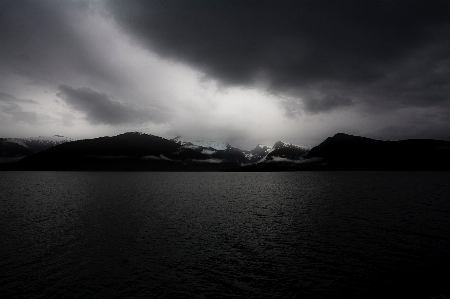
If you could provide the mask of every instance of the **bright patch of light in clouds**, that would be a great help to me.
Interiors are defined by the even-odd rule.
[[[34,99],[38,104],[33,106],[33,111],[38,112],[39,123],[45,123],[47,128],[45,132],[31,129],[31,125],[25,122],[15,123],[16,135],[26,137],[30,134],[58,134],[67,135],[73,138],[89,138],[104,135],[112,135],[128,131],[141,131],[170,138],[179,135],[189,139],[204,139],[219,140],[250,148],[261,142],[274,142],[284,126],[283,112],[274,100],[264,92],[254,88],[221,86],[214,79],[206,79],[203,73],[179,62],[175,62],[162,58],[142,47],[140,43],[124,33],[112,19],[94,13],[84,14],[78,12],[70,18],[77,36],[81,36],[88,47],[89,54],[100,67],[92,65],[92,73],[86,75],[84,71],[71,67],[57,72],[58,76],[51,73],[36,84],[26,84],[29,78],[19,77],[19,83],[11,85],[9,89],[2,86],[5,90],[22,98]],[[93,126],[88,123],[85,112],[74,110],[64,98],[58,96],[60,84],[75,89],[88,89],[93,92],[107,95],[111,100],[143,110],[152,109],[159,115],[166,115],[164,121],[155,122],[149,114],[148,120],[137,124],[122,124],[119,128],[106,124],[99,123]],[[95,72],[104,75],[94,77]]]

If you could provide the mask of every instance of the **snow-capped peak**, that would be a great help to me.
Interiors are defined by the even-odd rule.
[[[198,145],[205,148],[212,148],[216,150],[225,150],[230,146],[226,143],[214,141],[202,140],[198,140],[191,142],[195,145]]]
[[[226,143],[214,141],[202,140],[191,141],[185,139],[180,136],[178,136],[170,140],[180,144],[181,145],[190,145],[199,146],[205,148],[211,148],[217,150],[225,150],[230,146]]]
[[[73,141],[73,139],[66,137],[58,135],[54,135],[52,136],[43,136],[24,138],[9,138],[5,140],[6,142],[15,143],[27,148],[28,148],[34,152],[37,152],[59,144],[71,141]]]
[[[294,145],[294,144],[282,141],[277,141],[274,145],[272,149],[273,150],[281,148],[299,148],[303,149],[304,147],[298,145]]]
[[[17,138],[22,140],[37,141],[41,140],[45,141],[49,141],[62,142],[73,141],[73,139],[64,136],[58,135],[55,135],[51,136],[43,136],[24,138]]]

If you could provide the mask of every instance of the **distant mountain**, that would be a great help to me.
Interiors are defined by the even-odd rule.
[[[210,148],[214,150],[224,150],[231,145],[221,142],[205,140],[187,141],[189,140],[184,139],[180,136],[178,136],[170,140],[177,142],[182,145],[188,145],[199,146],[203,148]]]
[[[247,160],[245,164],[252,164],[260,162],[263,159],[269,154],[272,149],[272,147],[267,146],[258,144],[253,150],[247,151],[243,151],[244,154]]]
[[[425,140],[382,141],[340,133],[328,138],[310,150],[286,142],[278,141],[272,147],[260,145],[249,151],[236,148],[224,143],[214,142],[195,143],[187,141],[182,141],[178,138],[170,140],[156,136],[136,132],[120,134],[116,136],[65,142],[35,153],[22,141],[12,142],[1,138],[2,154],[15,158],[26,156],[20,160],[13,163],[0,165],[0,170],[44,170],[97,171],[288,171],[311,170],[450,170],[450,141]]]
[[[24,157],[41,151],[62,143],[68,142],[73,140],[66,137],[58,135],[52,136],[44,136],[25,138],[0,138],[0,163],[8,163],[18,161]]]
[[[310,168],[310,166],[318,159],[307,159],[305,158],[309,150],[300,146],[281,141],[277,141],[272,148],[265,147],[264,151],[260,151],[260,158],[256,161],[258,162],[245,165],[240,169],[243,171],[286,171],[305,170]]]
[[[302,160],[309,150],[293,144],[281,141],[277,141],[274,145],[272,149],[267,156],[266,161],[277,161],[288,160],[293,161]]]
[[[34,152],[24,145],[14,142],[12,142],[5,138],[0,138],[0,164],[3,163],[11,163],[19,160],[26,156],[33,154]]]
[[[196,150],[205,155],[208,156],[209,160],[215,163],[219,163],[223,162],[234,163],[238,165],[250,162],[245,155],[245,152],[226,143],[221,142],[204,140],[190,141],[184,139],[178,136],[171,140],[182,146],[182,148],[188,148]]]
[[[217,153],[201,147],[187,144],[183,145],[174,141],[151,135],[136,132],[123,134],[116,136],[74,141],[60,144],[24,158],[11,165],[4,166],[4,169],[27,170],[78,170],[101,171],[205,171],[210,170],[212,171],[240,167],[229,152],[232,148],[222,151],[217,151],[228,153],[219,155]]]
[[[450,170],[450,141],[446,141],[426,139],[416,139],[396,141],[383,141],[339,133],[330,137],[317,146],[312,148],[310,152],[304,157],[307,159],[318,158],[322,160],[323,169],[336,170]]]

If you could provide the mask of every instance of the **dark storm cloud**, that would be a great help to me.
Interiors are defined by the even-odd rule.
[[[54,82],[65,79],[71,80],[71,74],[78,73],[91,77],[114,79],[106,66],[101,64],[102,60],[94,54],[95,45],[87,43],[73,25],[84,21],[80,16],[87,12],[94,13],[89,8],[89,1],[56,1],[52,0],[44,1],[2,0],[0,4],[0,78],[12,73],[29,79],[34,82]]]
[[[350,98],[337,96],[338,95],[332,95],[330,96],[326,96],[320,99],[309,98],[304,101],[305,109],[307,111],[314,113],[330,111],[339,107],[350,106],[354,104]]]
[[[123,104],[110,98],[107,94],[94,91],[89,88],[81,88],[77,89],[64,85],[60,85],[57,96],[61,98],[72,108],[86,114],[86,120],[90,123],[95,125],[104,124],[109,125],[128,124],[157,123],[161,123],[167,120],[168,116],[164,111],[145,109],[141,109],[128,105]]]
[[[20,104],[28,104],[39,105],[36,101],[29,99],[20,99],[16,97],[6,93],[0,92],[0,112],[4,113],[10,116],[13,121],[24,122],[30,124],[35,124],[38,120],[39,116],[36,112],[30,111],[25,110]]]
[[[261,82],[265,83],[269,92],[275,92],[300,99],[299,107],[291,107],[293,102],[286,102],[288,111],[305,110],[310,113],[325,112],[358,103],[364,103],[380,109],[405,106],[425,106],[448,105],[450,73],[450,1],[256,1],[111,1],[110,6],[112,13],[123,27],[145,42],[148,47],[162,56],[186,62],[200,69],[208,76],[226,84],[249,86]]]

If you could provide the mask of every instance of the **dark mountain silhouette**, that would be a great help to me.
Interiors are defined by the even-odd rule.
[[[247,158],[244,152],[240,149],[229,146],[224,150],[222,151],[216,151],[215,153],[211,155],[212,158],[225,160],[239,165],[248,162]]]
[[[323,159],[324,164],[323,168],[331,170],[450,170],[450,141],[446,141],[425,139],[416,139],[396,141],[383,141],[339,133],[327,139],[317,146],[312,148],[305,158],[310,159],[315,157]]]
[[[249,151],[252,154],[261,157],[261,158],[265,156],[271,149],[271,148],[265,145],[260,145],[258,144],[253,150]]]
[[[26,156],[30,155],[34,153],[32,150],[25,146],[21,144],[15,142],[11,142],[11,141],[5,138],[0,138],[0,163],[8,163],[17,161]]]
[[[298,160],[304,157],[309,151],[309,150],[289,143],[281,142],[283,141],[279,141],[274,144],[274,145],[272,149],[268,155],[267,156],[267,160],[273,160],[275,156],[276,157],[284,158],[290,160]]]
[[[48,137],[43,136],[26,138],[0,138],[0,163],[10,163],[21,159],[26,156],[42,151],[59,144],[70,141],[71,140],[63,136],[57,135],[52,136]]]
[[[10,140],[16,140],[22,143],[31,150],[35,153],[45,150],[56,145],[71,141],[71,140],[63,136],[58,135],[55,135],[50,137],[45,137],[39,136],[41,137],[21,138],[15,138]]]
[[[190,143],[183,143],[151,135],[134,132],[111,137],[104,137],[63,143],[33,154],[27,148],[15,143],[2,143],[2,153],[21,152],[15,159],[21,155],[28,156],[14,163],[0,165],[0,170],[59,170],[82,171],[288,171],[311,170],[450,170],[450,141],[424,140],[382,141],[340,133],[328,138],[320,144],[310,150],[291,144],[279,141],[272,148],[257,146],[253,151],[244,151],[228,145],[219,149],[208,146],[204,147]]]
[[[2,169],[27,170],[73,170],[104,171],[193,171],[220,170],[226,168],[234,168],[238,165],[226,160],[221,163],[210,163],[211,158],[197,150],[182,146],[176,142],[152,135],[137,133],[127,133],[116,136],[74,141],[58,145],[27,157],[11,165],[4,165]]]
[[[253,163],[249,165],[244,165],[241,169],[241,171],[286,171],[309,170],[314,168],[316,159],[305,159],[305,155],[309,152],[309,150],[296,145],[280,141],[277,141],[271,149],[266,151],[265,155],[258,159],[258,163]]]

